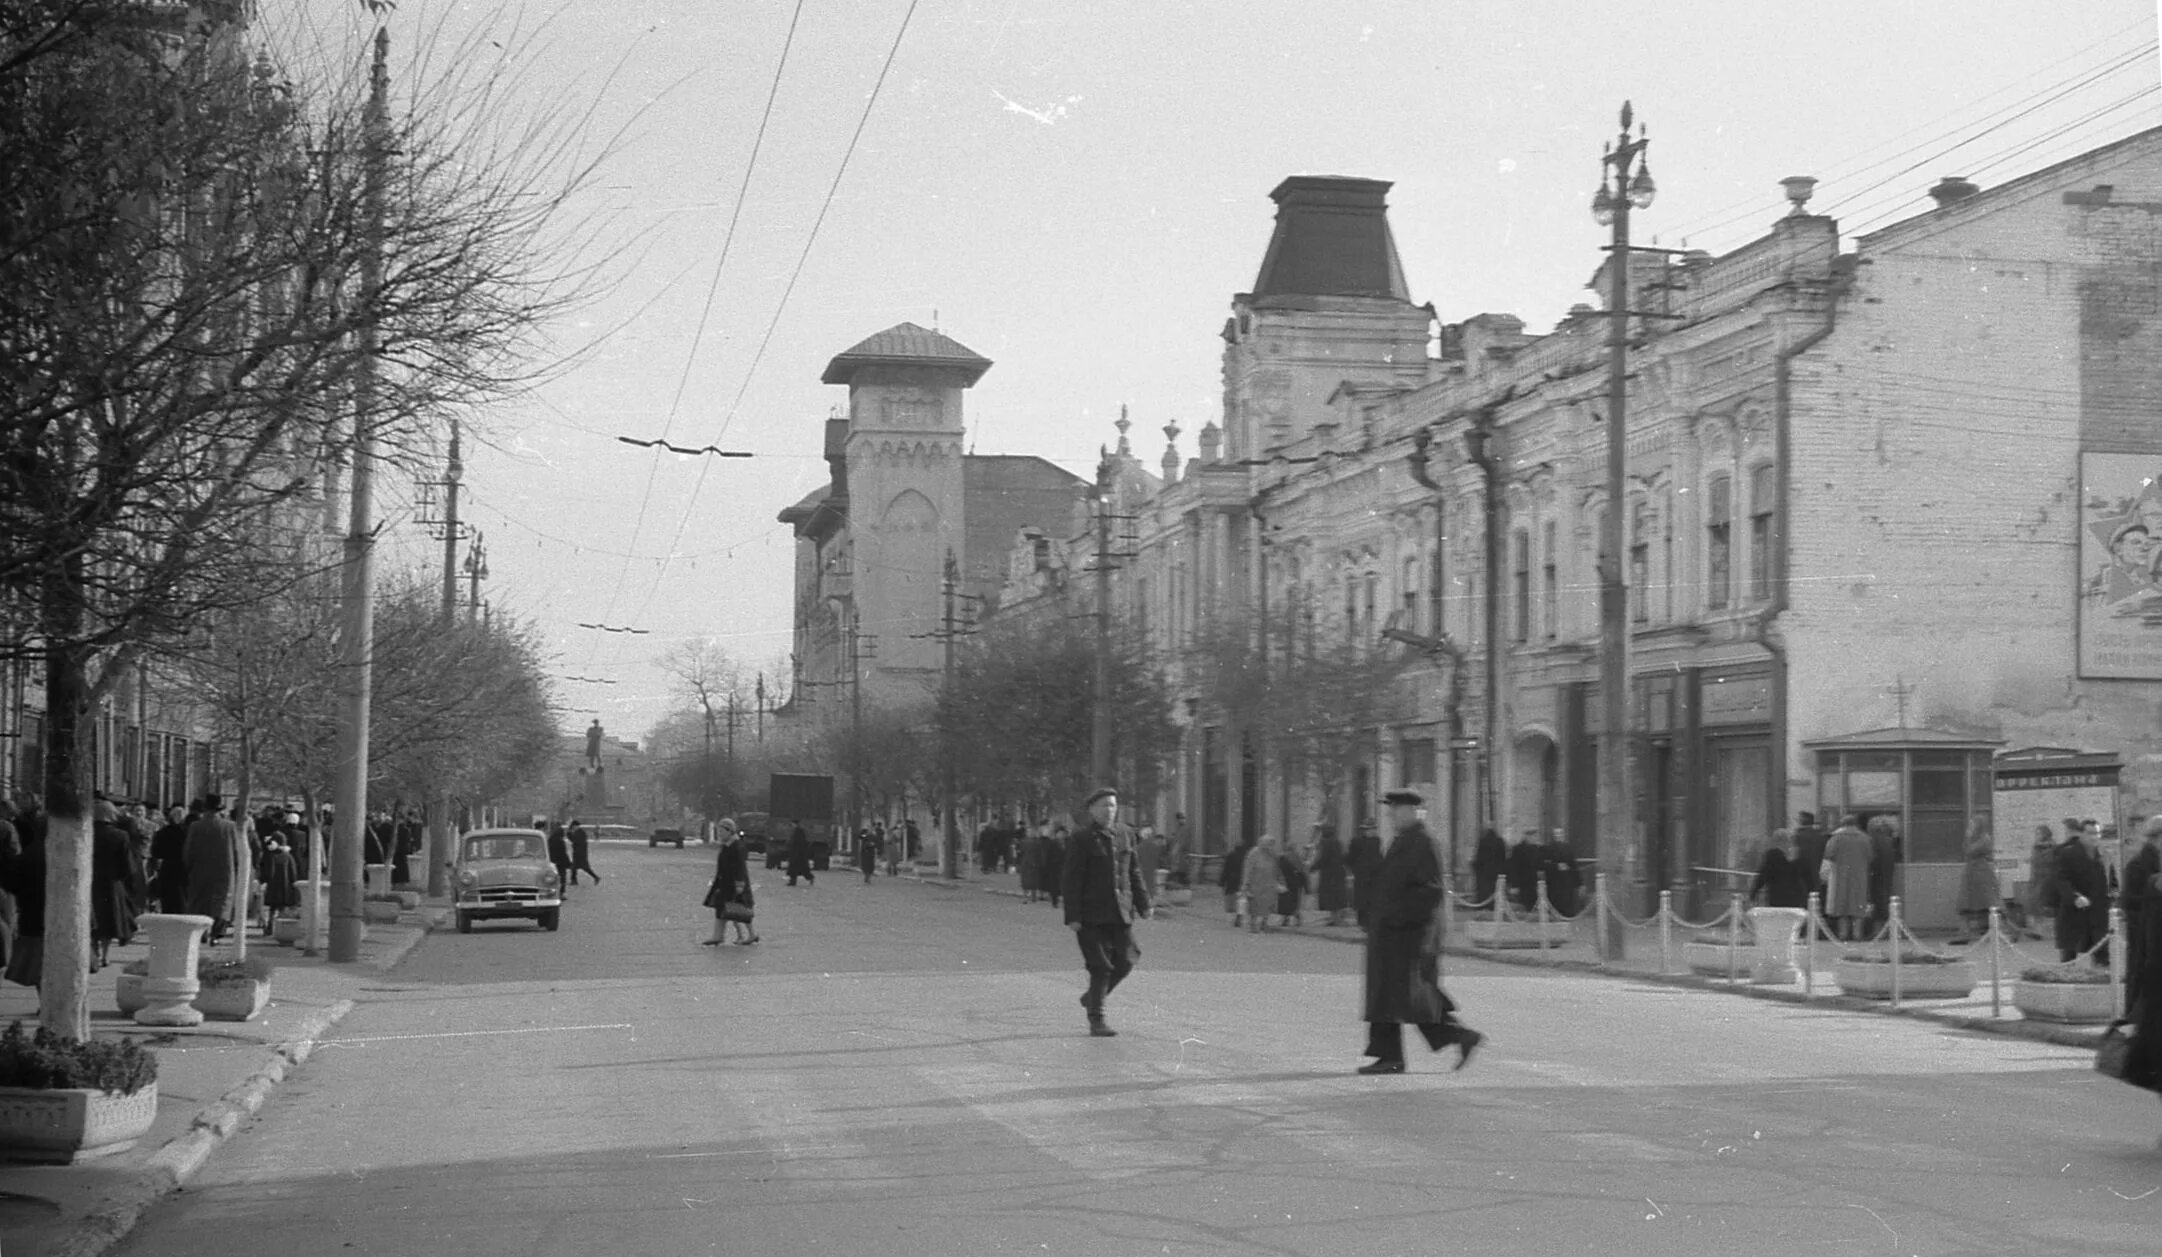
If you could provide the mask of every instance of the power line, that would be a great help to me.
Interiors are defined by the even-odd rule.
[[[852,135],[796,263],[740,385],[725,412],[716,441],[726,433],[766,351],[797,284],[870,119],[920,0],[910,0]],[[672,551],[687,528],[713,463],[703,463],[669,547]],[[660,587],[664,572],[658,572],[643,604],[634,619],[642,619]]]
[[[663,442],[671,432],[717,296],[719,279],[726,264],[777,98],[805,0],[796,2],[754,140],[753,148],[745,166],[720,253],[711,275],[698,323],[660,433]],[[650,504],[658,471],[658,461],[651,465],[627,548],[634,551]],[[607,614],[612,612],[629,569],[619,568],[617,581],[607,604]]]

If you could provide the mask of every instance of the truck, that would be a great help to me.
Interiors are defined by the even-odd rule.
[[[780,867],[785,860],[785,848],[794,824],[800,823],[809,835],[813,868],[822,871],[829,867],[834,844],[834,779],[828,775],[773,773],[769,778],[766,866],[770,868]]]

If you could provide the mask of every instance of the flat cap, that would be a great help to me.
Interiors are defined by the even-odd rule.
[[[1384,804],[1393,806],[1398,805],[1423,806],[1425,801],[1422,795],[1414,791],[1400,789],[1385,793],[1382,800]]]
[[[1084,802],[1084,808],[1091,807],[1097,801],[1104,798],[1116,798],[1118,794],[1117,790],[1108,786],[1096,788],[1087,796]]]

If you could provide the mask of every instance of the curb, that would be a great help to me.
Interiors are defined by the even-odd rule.
[[[308,1059],[325,1034],[354,1009],[354,1001],[341,998],[306,1016],[294,1036],[272,1046],[270,1058],[240,1083],[195,1113],[186,1130],[170,1139],[151,1154],[142,1168],[115,1191],[115,1201],[82,1219],[75,1232],[53,1246],[52,1257],[101,1257],[131,1233],[145,1212],[163,1198],[186,1187],[215,1150],[238,1129],[244,1120],[258,1112],[290,1072]],[[366,966],[381,973],[397,966],[429,934],[427,928],[418,928]]]
[[[268,1061],[237,1086],[196,1113],[187,1130],[167,1141],[149,1159],[145,1166],[116,1192],[118,1200],[84,1219],[77,1231],[53,1247],[54,1257],[99,1257],[127,1236],[151,1206],[187,1185],[212,1153],[247,1117],[256,1113],[292,1068],[306,1061],[323,1034],[354,1008],[352,1000],[339,1000],[310,1015],[302,1024],[296,1037],[277,1044]]]

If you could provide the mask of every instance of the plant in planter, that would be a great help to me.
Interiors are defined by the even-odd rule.
[[[2029,967],[2021,972],[2013,988],[2013,1003],[2027,1018],[2064,1023],[2099,1023],[2109,1021],[2115,1014],[2115,989],[2107,971],[2077,962]]]
[[[267,1003],[275,965],[264,957],[252,954],[242,959],[213,959],[206,956],[199,963],[197,973],[202,988],[192,1003],[207,1019],[245,1021],[259,1014]]]
[[[156,1114],[157,1058],[133,1040],[73,1040],[40,1028],[31,1035],[18,1020],[0,1035],[0,1154],[15,1160],[68,1163],[127,1149],[148,1129]]]
[[[268,959],[252,954],[243,960],[220,959],[205,955],[198,959],[197,976],[202,988],[191,1003],[208,1018],[247,1021],[260,1012],[268,1000],[270,980],[276,966]],[[123,966],[115,977],[115,1003],[122,1015],[131,1016],[147,1003],[142,984],[148,972],[147,961],[136,961]]]
[[[1924,999],[1963,998],[1972,993],[1978,979],[1972,960],[1904,946],[1898,952],[1901,997]],[[1892,994],[1892,954],[1891,950],[1844,951],[1838,961],[1833,975],[1843,994],[1874,999],[1889,999]]]

